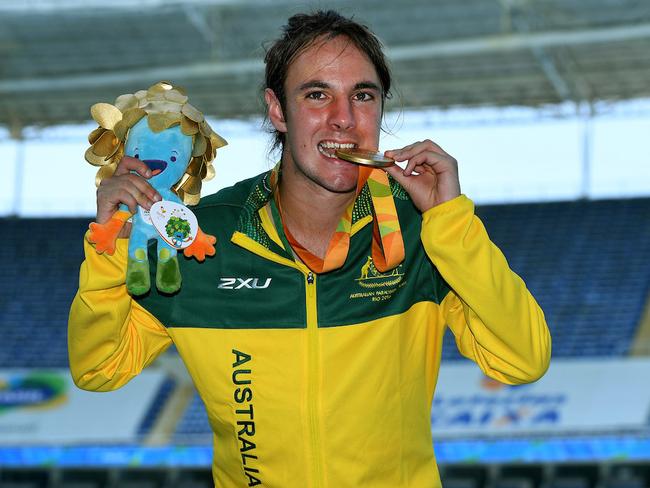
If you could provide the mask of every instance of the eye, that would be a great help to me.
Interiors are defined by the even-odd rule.
[[[365,92],[357,92],[359,93],[355,94],[354,98],[359,101],[370,101],[374,99],[374,97],[371,93]]]
[[[307,99],[319,100],[325,97],[324,93],[321,91],[314,91],[309,93],[306,96]]]
[[[177,160],[176,156],[173,156],[173,154],[170,158],[171,161],[174,162]]]
[[[134,158],[139,159],[139,155],[137,152],[135,155],[134,153]]]

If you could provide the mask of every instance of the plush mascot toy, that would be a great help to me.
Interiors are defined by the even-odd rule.
[[[97,172],[96,183],[113,174],[124,154],[145,162],[153,174],[148,181],[164,199],[154,204],[149,212],[139,206],[134,216],[124,204],[105,224],[91,223],[88,239],[94,244],[98,253],[113,254],[117,237],[125,222],[132,218],[132,228],[129,241],[126,282],[128,292],[135,296],[147,293],[150,288],[148,249],[149,241],[154,240],[157,245],[156,287],[162,292],[171,294],[179,290],[182,282],[176,252],[182,248],[185,255],[203,261],[206,255],[214,255],[215,238],[202,232],[193,213],[183,203],[190,205],[197,204],[200,198],[201,182],[214,176],[212,164],[217,149],[227,143],[212,130],[200,112],[187,102],[188,98],[182,89],[167,82],[159,82],[148,89],[118,97],[114,105],[99,103],[91,107],[92,118],[100,125],[89,136],[90,147],[84,155],[87,161],[101,169]]]

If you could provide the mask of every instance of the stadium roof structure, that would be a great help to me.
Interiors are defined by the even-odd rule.
[[[616,101],[650,96],[650,2],[643,0],[408,0],[390,3],[375,0],[300,2],[277,0],[21,0],[0,0],[0,124],[18,135],[24,126],[82,122],[89,120],[89,105],[144,88],[160,80],[169,80],[186,88],[194,104],[207,114],[222,118],[260,116],[264,45],[275,38],[290,14],[315,8],[334,8],[369,25],[384,42],[395,76],[395,94],[387,108],[514,106],[537,107],[568,102],[589,106],[598,101]]]

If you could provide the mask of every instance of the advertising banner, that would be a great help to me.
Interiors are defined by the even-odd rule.
[[[601,433],[609,431],[638,430],[648,427],[648,415],[650,411],[650,388],[647,383],[650,376],[650,359],[645,358],[587,359],[553,360],[546,375],[535,383],[517,386],[507,386],[486,377],[473,362],[442,365],[431,413],[433,439],[449,436],[470,436],[526,434]]]
[[[30,370],[5,369],[0,371],[0,445],[106,442],[134,442],[138,429],[164,379],[164,373],[153,370],[144,372],[121,389],[107,393],[85,392],[74,386],[68,369]]]

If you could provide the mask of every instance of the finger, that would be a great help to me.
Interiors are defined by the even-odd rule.
[[[415,162],[413,167],[412,168],[411,174],[418,174],[429,173],[436,174],[436,172],[433,168],[433,165],[427,162],[420,162],[422,163]]]
[[[394,150],[386,151],[386,156],[391,157],[399,161],[404,161],[413,157],[420,152],[431,152],[452,158],[451,156],[443,150],[440,146],[429,139],[417,142],[400,149]]]
[[[405,188],[407,187],[407,182],[408,176],[404,175],[402,168],[396,165],[394,165],[387,167],[383,168],[386,172],[396,180],[399,184]]]
[[[129,180],[127,181],[136,188],[140,192],[142,199],[138,199],[138,203],[142,206],[146,206],[142,202],[150,204],[151,205],[155,202],[163,200],[158,191],[146,180],[138,176],[131,173],[122,177]]]
[[[423,151],[428,150],[427,146],[426,141],[418,141],[414,143],[404,147],[403,148],[390,151],[387,151],[387,155],[399,161],[404,161],[411,158],[416,154]]]
[[[427,140],[433,147],[438,152],[445,154],[448,154],[440,145],[435,142],[431,140]]]
[[[97,199],[98,211],[101,209],[102,214],[115,211],[120,204],[127,205],[132,213],[136,211],[138,205],[149,210],[155,201],[160,201],[161,197],[149,184],[145,179],[133,174],[121,175],[123,176],[114,177],[103,180],[97,192]]]
[[[420,165],[415,167],[413,172],[406,174],[397,166],[392,166],[383,169],[391,176],[403,187],[410,192],[414,185],[421,184],[426,179],[432,177],[436,178],[436,173],[427,165]],[[428,178],[420,178],[425,176],[426,174]],[[431,183],[427,183],[428,186]]]
[[[448,167],[452,165],[451,158],[434,152],[429,151],[427,152],[420,152],[409,159],[404,171],[404,175],[410,175],[418,165],[427,165],[433,168],[435,172],[439,172],[444,171]]]
[[[421,142],[417,141],[419,142],[416,142],[398,149],[394,149],[385,151],[384,154],[385,156],[397,159],[396,156],[400,155],[405,152],[409,151],[419,144],[421,144]],[[398,159],[399,161],[403,161],[405,159]]]
[[[100,187],[97,191],[97,207],[96,222],[100,224],[107,222],[120,207],[121,203],[128,207],[131,214],[135,213],[137,209],[137,202],[133,196],[128,192],[124,191],[108,191]]]
[[[132,186],[140,193],[149,200],[149,206],[155,202],[163,200],[158,191],[146,180],[139,176],[133,173],[127,173],[127,174],[116,176],[112,178],[103,180],[99,187],[106,186],[107,192],[113,189],[125,189],[130,192]],[[139,205],[146,207],[144,199]]]
[[[124,191],[119,195],[129,194],[136,202],[138,205],[149,210],[155,202],[162,200],[162,198],[158,192],[144,179],[134,174],[120,176],[120,181],[116,181],[118,191]]]
[[[145,163],[138,159],[128,156],[124,156],[121,160],[115,172],[116,176],[127,174],[133,171],[145,178],[151,177],[151,171]]]
[[[135,214],[137,210],[138,203],[138,199],[139,191],[135,190],[120,189],[111,193],[107,199],[107,204],[114,208],[118,208],[122,203],[128,207],[131,214]]]

